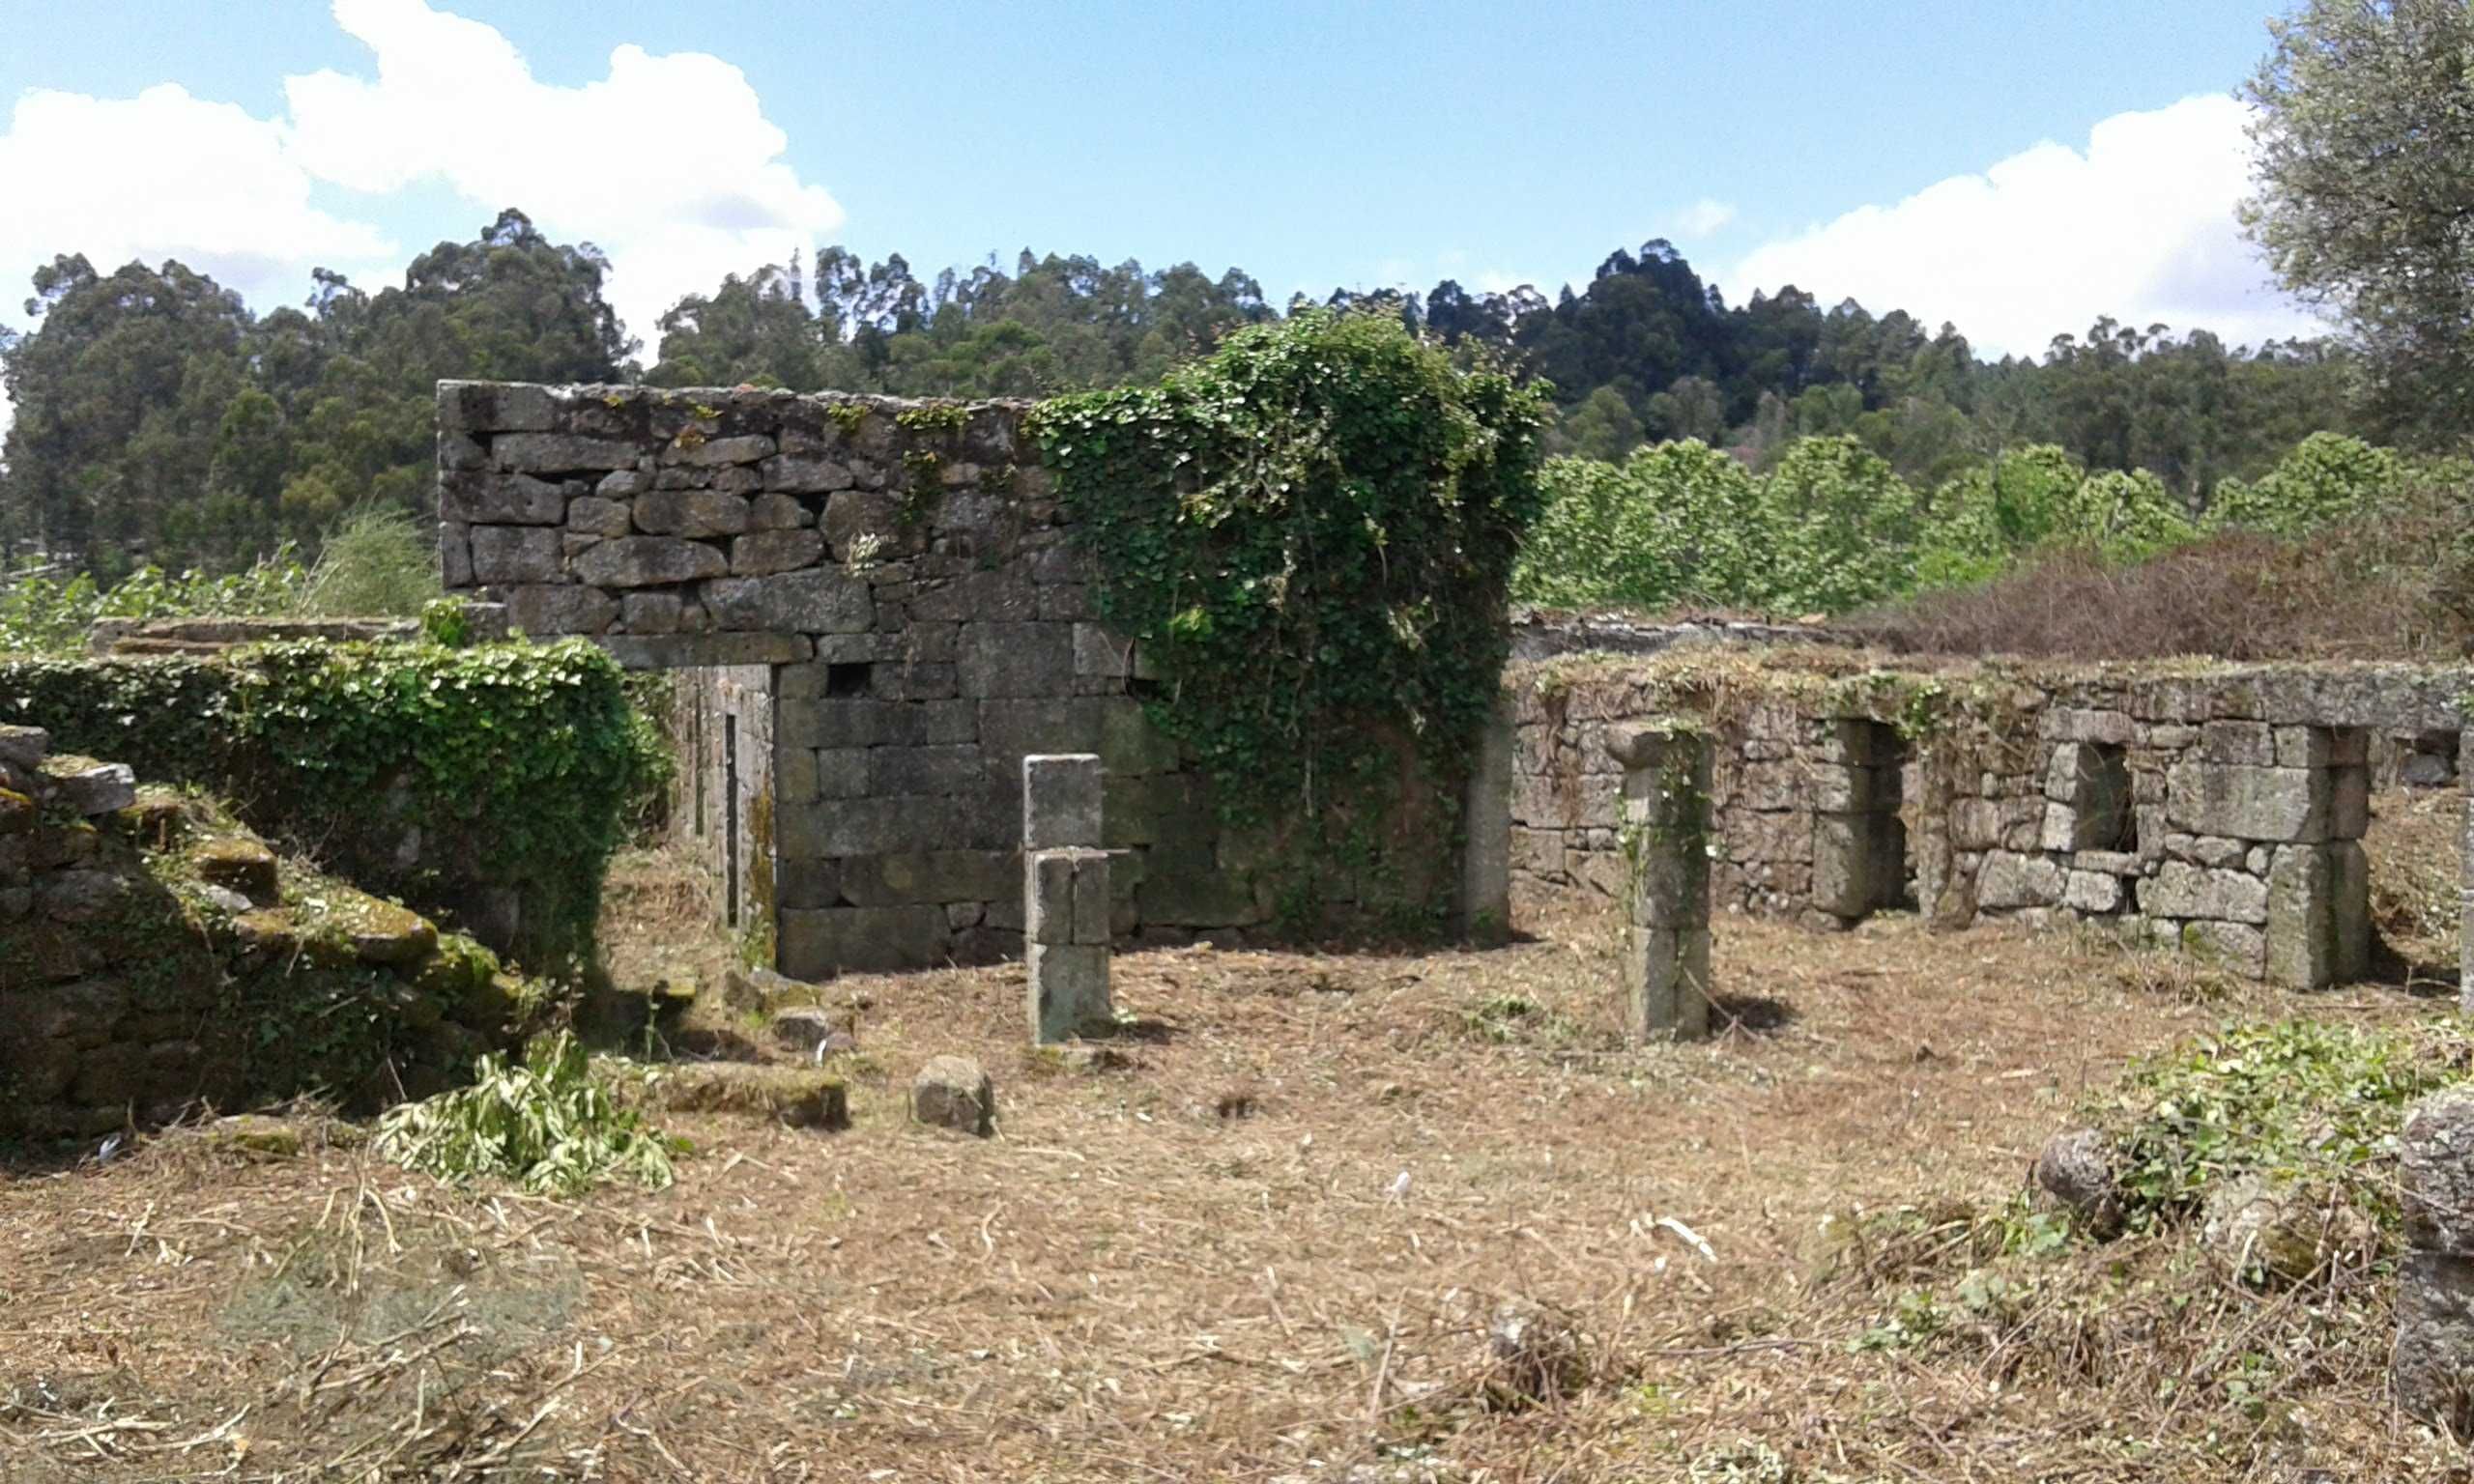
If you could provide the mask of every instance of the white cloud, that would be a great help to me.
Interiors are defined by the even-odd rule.
[[[390,191],[440,182],[475,208],[469,219],[441,224],[439,235],[467,235],[505,205],[522,207],[552,237],[593,242],[613,260],[606,291],[631,330],[651,340],[657,316],[681,295],[814,243],[842,225],[842,208],[781,158],[788,143],[738,69],[707,54],[651,55],[630,44],[612,52],[607,76],[571,89],[539,82],[512,44],[494,28],[414,0],[333,0],[335,22],[373,53],[374,77],[324,71],[285,79],[286,115],[266,120],[165,83],[125,100],[38,90],[20,98],[0,139],[0,199],[21,207],[0,214],[0,322],[25,327],[16,307],[34,269],[59,252],[83,252],[104,272],[129,260],[176,258],[243,292],[258,310],[306,298],[312,266],[338,268],[374,290],[396,276],[409,250],[365,218]]]
[[[29,273],[60,253],[83,253],[104,273],[134,258],[175,258],[263,303],[305,299],[309,265],[383,261],[396,250],[384,234],[364,223],[342,219],[310,204],[313,181],[287,153],[279,128],[237,106],[197,99],[177,85],[163,83],[129,99],[105,100],[54,91],[31,91],[17,100],[0,142],[0,199],[15,204],[0,219],[0,318],[19,325],[18,302],[30,293]]]
[[[2249,342],[2318,330],[2317,323],[2274,290],[2264,267],[2239,234],[2233,208],[2248,187],[2247,109],[2231,98],[2202,96],[2152,111],[2119,113],[2095,124],[2084,152],[2048,141],[1994,163],[1982,174],[1944,179],[1891,206],[1868,206],[1755,249],[1724,280],[1734,298],[1793,284],[1827,304],[1851,296],[1877,313],[1901,307],[1931,325],[1952,321],[1982,354],[2036,354],[2057,333],[2084,331],[2102,314],[2131,325],[2210,329],[2231,342]]]
[[[607,77],[571,88],[542,83],[511,43],[494,28],[413,0],[333,0],[335,21],[375,55],[375,78],[321,71],[285,80],[293,156],[319,178],[352,189],[379,193],[436,180],[486,211],[518,204],[552,236],[591,241],[613,260],[607,294],[631,328],[650,341],[658,315],[685,292],[709,290],[725,274],[781,259],[840,227],[845,213],[822,187],[803,181],[781,157],[788,143],[739,69],[699,52],[655,57],[631,44],[612,51]]]
[[[1688,239],[1706,237],[1718,231],[1736,219],[1740,211],[1735,203],[1703,196],[1675,216],[1673,230],[1676,236]]]

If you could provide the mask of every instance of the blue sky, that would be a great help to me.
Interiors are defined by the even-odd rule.
[[[2211,324],[2241,339],[2299,328],[2230,227],[2242,181],[2241,110],[2226,97],[2266,47],[2264,0],[2175,0],[2171,4],[1385,4],[540,3],[536,0],[0,0],[0,323],[35,261],[71,248],[108,260],[175,254],[236,281],[260,305],[302,298],[312,262],[382,282],[432,241],[468,236],[502,204],[523,205],[556,236],[595,240],[614,257],[614,295],[640,335],[668,300],[801,242],[839,241],[871,257],[901,250],[920,272],[1022,247],[1247,269],[1272,296],[1456,277],[1473,287],[1582,280],[1610,249],[1664,235],[1737,300],[1780,282],[1955,321],[1985,348],[2028,351],[2099,314]]]

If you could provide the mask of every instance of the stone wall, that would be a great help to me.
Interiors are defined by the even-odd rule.
[[[1847,927],[1879,909],[1913,905],[1945,928],[1990,917],[2107,924],[2133,940],[2202,950],[2242,973],[2308,986],[2361,977],[2371,952],[2364,853],[2373,736],[2455,737],[2465,673],[2397,667],[2128,667],[2045,672],[1972,667],[1900,675],[1868,669],[1867,657],[1701,670],[1689,659],[1517,668],[1510,679],[1517,722],[1511,855],[1520,896],[1578,888],[1613,898],[1621,886],[1620,771],[1603,747],[1609,725],[1688,713],[1702,718],[1718,740],[1711,792],[1719,842],[1712,881],[1719,908],[1798,916],[1816,928]]]
[[[536,998],[531,986],[501,974],[488,953],[403,908],[279,860],[273,850],[204,799],[167,789],[138,790],[128,766],[54,753],[41,728],[0,725],[0,1140],[46,1142],[167,1122],[204,1105],[229,1110],[314,1090],[364,1108],[427,1092],[467,1071],[476,1052],[512,1044]]]
[[[769,816],[741,760],[742,839],[769,839],[771,901],[750,900],[752,919],[775,918],[780,968],[798,977],[997,958],[1021,954],[1021,760],[1027,754],[1097,754],[1103,758],[1115,936],[1170,943],[1266,925],[1273,905],[1245,840],[1223,836],[1200,776],[1144,719],[1140,655],[1097,621],[1088,568],[1023,431],[1024,403],[953,404],[773,392],[441,383],[439,532],[446,585],[501,600],[527,633],[590,635],[625,665],[766,671],[771,743]],[[699,682],[708,738],[730,726],[718,682]],[[739,705],[742,749],[760,734],[762,706]],[[1428,859],[1449,896],[1458,863]],[[718,789],[709,749],[694,774]],[[747,862],[741,880],[769,879],[762,861]],[[1348,911],[1345,883],[1330,905]]]

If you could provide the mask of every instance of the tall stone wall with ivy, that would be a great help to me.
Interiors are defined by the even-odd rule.
[[[773,937],[780,969],[798,977],[991,960],[1021,951],[1021,758],[1027,753],[1099,753],[1107,769],[1107,844],[1125,852],[1113,873],[1115,932],[1125,939],[1172,942],[1266,926],[1276,905],[1250,882],[1250,841],[1222,826],[1201,773],[1146,720],[1137,649],[1100,621],[1091,568],[1024,427],[1027,403],[953,404],[773,392],[444,383],[439,389],[441,560],[449,589],[500,599],[527,633],[588,636],[628,667],[693,670],[673,732],[688,747],[672,814],[726,875],[735,819],[744,935]]]
[[[1578,890],[1612,899],[1623,889],[1619,771],[1602,743],[1610,726],[1681,715],[1698,718],[1714,735],[1712,898],[1720,909],[1792,916],[1824,929],[1848,927],[1882,909],[1913,908],[1943,928],[1988,919],[2093,924],[2138,944],[2190,948],[2249,976],[2309,987],[2363,977],[2372,952],[2364,849],[2374,739],[2451,736],[2462,730],[2466,671],[2389,666],[2130,667],[2050,671],[1970,665],[1930,672],[1875,670],[1868,655],[1793,657],[1773,666],[1709,656],[1640,662],[1600,656],[1516,667],[1509,678],[1516,721],[1511,855],[1516,895],[1533,905],[1544,895]]]

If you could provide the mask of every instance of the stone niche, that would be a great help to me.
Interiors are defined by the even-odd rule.
[[[628,667],[690,670],[679,819],[726,880],[734,924],[758,939],[770,929],[780,969],[801,978],[1016,956],[1022,951],[1021,758],[1030,754],[1097,754],[1104,763],[1112,932],[1119,941],[1174,943],[1262,927],[1273,915],[1269,890],[1251,879],[1262,844],[1221,828],[1200,777],[1143,716],[1139,654],[1097,620],[1087,566],[1022,427],[1027,402],[939,403],[766,391],[443,382],[438,388],[438,514],[442,571],[448,589],[495,598],[530,636],[589,635]],[[1335,881],[1326,900],[1345,918],[1351,888]],[[1457,860],[1436,867],[1449,894]]]

